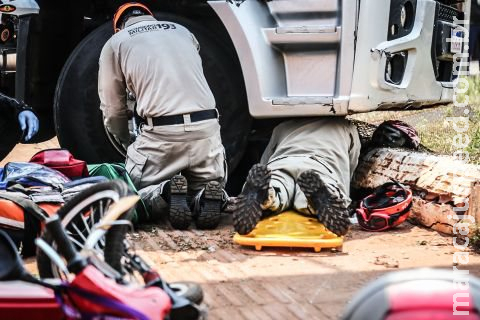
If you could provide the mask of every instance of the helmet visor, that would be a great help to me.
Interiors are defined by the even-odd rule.
[[[391,227],[390,223],[390,218],[388,215],[379,213],[367,214],[365,210],[357,209],[357,219],[360,226],[362,228],[369,231],[382,231],[387,229]]]

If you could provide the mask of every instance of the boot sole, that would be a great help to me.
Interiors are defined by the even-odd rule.
[[[171,179],[170,186],[170,200],[169,219],[171,224],[173,228],[183,230],[188,228],[192,221],[192,215],[190,210],[187,204],[186,198],[187,192],[187,181],[185,177],[181,176],[175,176]]]
[[[300,188],[305,195],[310,204],[315,210],[319,221],[329,230],[339,236],[345,235],[348,231],[348,228],[350,224],[348,212],[347,208],[339,204],[342,200],[330,192],[318,174],[315,171],[309,170],[302,173],[299,177],[297,181]]]
[[[262,215],[261,203],[265,200],[268,195],[268,190],[270,179],[270,172],[265,165],[257,164],[251,168],[249,173],[242,193],[239,195],[237,204],[233,214],[233,219],[235,231],[243,235],[250,233],[261,219]]]
[[[205,187],[203,204],[203,208],[196,218],[195,222],[198,229],[213,229],[217,227],[220,222],[221,218],[221,210],[223,195],[223,189],[221,183],[214,181],[210,181]]]

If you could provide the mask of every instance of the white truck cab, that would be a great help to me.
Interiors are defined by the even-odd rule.
[[[407,109],[451,102],[453,90],[453,55],[461,53],[464,29],[454,22],[463,19],[463,14],[454,7],[431,0],[262,0],[228,1],[208,1],[226,27],[234,44],[241,63],[251,115],[258,118],[323,115],[342,115],[390,108]]]

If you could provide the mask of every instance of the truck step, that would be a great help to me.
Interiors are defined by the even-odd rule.
[[[273,45],[303,44],[339,43],[341,38],[341,27],[328,25],[326,26],[299,26],[287,27],[267,28],[263,29],[265,35],[268,41]]]
[[[323,12],[337,12],[339,9],[339,5],[337,0],[276,0],[272,1],[269,1],[268,4],[269,9],[272,14],[282,14],[301,13],[301,12],[305,13],[314,12],[312,13]]]
[[[333,105],[333,97],[323,96],[296,96],[294,97],[278,97],[272,98],[272,104],[275,105],[329,105]]]

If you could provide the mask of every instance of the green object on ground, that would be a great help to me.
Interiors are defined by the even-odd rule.
[[[127,183],[129,187],[133,193],[138,194],[138,191],[125,168],[125,165],[122,163],[103,163],[99,164],[95,164],[87,165],[88,170],[90,176],[103,176],[111,180],[120,179]],[[135,223],[148,221],[150,216],[150,215],[145,205],[141,199],[137,205],[134,212],[133,222]]]

